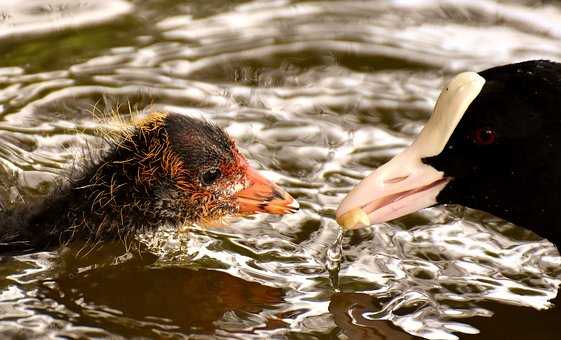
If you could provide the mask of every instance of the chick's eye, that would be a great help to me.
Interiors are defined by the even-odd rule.
[[[220,178],[221,176],[221,172],[218,168],[215,168],[204,171],[201,175],[201,180],[202,184],[206,185],[210,185]]]
[[[495,131],[490,128],[486,127],[482,127],[484,128],[479,128],[474,131],[474,134],[473,139],[476,144],[483,145],[487,145],[492,144],[494,143],[496,139],[496,135]]]

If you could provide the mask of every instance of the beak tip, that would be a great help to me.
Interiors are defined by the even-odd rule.
[[[290,196],[291,201],[287,206],[288,209],[290,213],[294,213],[298,211],[300,209],[300,205],[298,201],[292,197]]]
[[[248,176],[251,180],[251,184],[248,188],[244,189],[236,194],[239,206],[239,212],[242,214],[268,213],[275,215],[283,215],[297,212],[301,206],[293,197],[280,187],[262,176],[252,168],[248,168]]]
[[[270,201],[267,205],[265,210],[270,213],[279,215],[292,214],[297,212],[300,208],[299,203],[291,196],[287,193],[285,193],[282,199]]]
[[[366,212],[360,208],[355,208],[344,213],[336,217],[337,222],[342,228],[346,230],[355,229],[362,228],[360,227],[371,225],[370,220]]]

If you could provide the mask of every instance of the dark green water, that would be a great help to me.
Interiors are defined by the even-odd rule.
[[[333,290],[325,266],[326,252],[339,235],[333,212],[347,191],[373,168],[381,164],[410,143],[430,113],[441,85],[455,73],[533,58],[561,59],[561,8],[554,3],[474,0],[452,1],[205,1],[137,0],[69,1],[0,1],[0,208],[9,209],[20,202],[36,199],[56,186],[56,177],[81,159],[85,148],[95,150],[100,143],[94,132],[106,124],[96,119],[96,112],[173,111],[212,119],[227,130],[253,164],[299,199],[302,210],[286,217],[259,216],[237,222],[226,228],[206,231],[195,228],[182,234],[166,229],[138,236],[138,245],[129,253],[120,242],[106,243],[101,249],[76,257],[82,245],[73,243],[70,248],[16,257],[0,257],[0,338],[170,338],[411,339],[417,336],[432,339],[556,339],[561,332],[561,300],[556,298],[561,278],[559,254],[549,242],[491,216],[458,207],[435,207],[391,223],[344,234],[338,293]]]

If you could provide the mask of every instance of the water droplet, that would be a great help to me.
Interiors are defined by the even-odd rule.
[[[335,291],[339,291],[339,273],[342,257],[342,246],[343,234],[342,230],[338,230],[338,236],[335,242],[327,249],[326,260],[326,268],[329,274],[330,281],[332,286]]]

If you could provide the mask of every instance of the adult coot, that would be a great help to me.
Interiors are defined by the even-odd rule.
[[[387,163],[377,169],[349,193],[337,210],[337,219],[344,228],[356,228],[393,219],[438,203],[453,203],[488,212],[516,224],[527,228],[548,239],[561,249],[561,170],[561,64],[541,59],[491,68],[479,73],[465,72],[452,79],[442,92],[431,117],[414,143]]]

